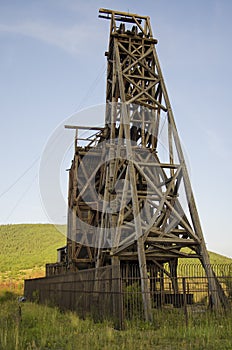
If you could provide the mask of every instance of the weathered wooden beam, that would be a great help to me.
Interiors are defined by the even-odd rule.
[[[161,243],[180,244],[184,246],[192,245],[196,244],[196,241],[192,239],[176,238],[173,237],[173,238],[154,237],[150,237],[148,236],[145,241],[147,243],[153,243],[153,244],[157,243]]]
[[[114,10],[102,8],[100,8],[99,11],[99,13],[111,14],[123,16],[130,18],[130,17],[134,18],[133,17],[141,19],[146,19],[149,17],[147,16],[142,16],[137,14],[125,12]]]
[[[104,127],[100,127],[84,126],[68,125],[63,126],[67,129],[73,129],[88,130],[95,130],[97,131],[106,129]]]

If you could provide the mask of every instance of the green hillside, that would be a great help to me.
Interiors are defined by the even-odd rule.
[[[213,264],[218,264],[216,265],[225,264],[230,264],[232,263],[232,259],[228,257],[221,255],[217,253],[211,252],[209,250],[210,263]],[[200,264],[200,262],[198,259],[190,258],[182,258],[179,260],[179,264]],[[189,252],[189,248],[185,248],[184,251]]]
[[[58,231],[54,225],[48,224],[19,224],[15,225],[4,225],[0,226],[0,242],[1,246],[0,255],[0,275],[5,280],[10,277],[13,278],[17,275],[19,280],[20,275],[21,279],[26,276],[36,275],[36,272],[44,273],[45,264],[51,262],[56,262],[57,258],[57,248],[61,247],[66,244],[66,239],[65,235]],[[211,263],[218,264],[232,263],[232,259],[210,252]],[[197,263],[197,261],[193,259],[188,260],[183,259],[182,263]],[[65,226],[57,226],[61,232],[61,230],[65,231]],[[31,269],[34,273],[27,274]]]
[[[57,258],[57,254],[56,249],[64,245],[66,241],[66,237],[56,229],[55,225],[45,224],[18,224],[16,225],[4,225],[0,226],[0,243],[1,247],[0,254],[0,273],[2,277],[14,277],[20,272],[28,270],[37,270],[44,271],[45,262],[55,262]],[[59,229],[64,231],[66,227],[59,226]]]

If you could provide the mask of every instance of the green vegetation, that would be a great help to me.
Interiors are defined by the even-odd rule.
[[[44,268],[45,264],[49,262],[55,262],[57,258],[57,254],[56,249],[66,244],[66,236],[59,231],[65,231],[65,226],[56,226],[49,224],[19,224],[15,225],[0,225],[0,244],[1,248],[0,253],[0,273],[2,274],[11,272],[14,274],[21,271],[23,276],[25,270]],[[221,255],[209,252],[212,265],[213,264],[225,264],[232,263],[232,259],[226,257]],[[180,264],[192,263],[198,263],[197,259],[181,259]]]
[[[0,226],[0,241],[1,245],[0,256],[0,272],[13,271],[17,271],[25,269],[29,269],[42,266],[47,262],[56,261],[57,256],[56,249],[65,244],[65,236],[58,231],[55,226],[46,224],[29,224],[25,225],[8,225]]]
[[[189,314],[188,327],[185,326],[184,314],[182,309],[163,309],[161,313],[160,309],[154,309],[154,320],[153,324],[144,323],[138,320],[134,321],[127,321],[126,330],[122,331],[115,330],[111,322],[95,323],[90,319],[82,320],[73,312],[62,312],[55,308],[30,302],[18,303],[17,296],[11,291],[22,292],[23,278],[43,276],[45,263],[57,261],[56,249],[66,244],[66,237],[52,225],[36,224],[32,225],[10,225],[0,226],[0,241],[1,245],[0,260],[0,289],[9,290],[0,292],[0,350],[43,350],[52,349],[56,350],[115,349],[135,350],[139,349],[172,350],[197,350],[202,349],[207,350],[232,349],[231,333],[232,329],[232,310],[226,314],[218,314],[198,308]],[[210,253],[211,262],[215,264],[230,264],[232,260],[217,254]],[[126,301],[130,307],[133,301],[128,294]],[[137,299],[137,306],[140,312],[141,299]],[[19,288],[11,288],[15,282]],[[187,260],[183,259],[182,263],[187,264]],[[198,263],[194,259],[190,263]]]
[[[189,321],[189,326],[185,327],[183,314],[181,310],[157,312],[154,324],[136,323],[128,322],[124,331],[119,331],[115,330],[110,322],[96,323],[89,319],[83,320],[79,319],[75,313],[70,312],[62,313],[56,308],[52,308],[48,306],[33,304],[28,302],[19,305],[14,295],[10,293],[0,296],[0,350],[45,350],[49,349],[60,350],[89,350],[116,349],[135,350],[139,349],[172,350],[197,350],[201,349],[208,350],[231,350],[232,346],[231,331],[232,333],[232,314],[228,315],[218,315],[211,312],[207,312],[203,314],[193,314]]]
[[[22,288],[23,279],[26,278],[43,276],[45,272],[45,264],[49,262],[55,262],[57,259],[57,254],[56,249],[66,244],[66,238],[54,225],[44,224],[21,224],[19,225],[4,225],[0,226],[0,244],[1,248],[0,253],[0,285],[1,289],[5,288],[10,289],[17,284],[19,284],[19,289]],[[65,230],[65,226],[59,226],[59,230]]]
[[[209,251],[210,263],[213,264],[218,264],[216,265],[225,264],[230,264],[232,263],[232,259],[228,257],[212,252]],[[179,260],[179,264],[200,264],[199,260],[198,259],[190,258],[183,258]],[[187,248],[185,248],[184,251],[190,253],[188,252],[192,252]],[[194,253],[193,251],[192,253]]]
[[[5,289],[19,291],[21,292],[23,287],[23,280],[26,278],[32,278],[44,276],[45,272],[45,264],[48,263],[56,262],[57,258],[57,248],[64,246],[66,243],[66,236],[60,232],[65,233],[66,227],[58,225],[56,226],[49,224],[19,224],[15,225],[4,225],[0,226],[0,243],[1,247],[0,254],[0,289]],[[211,264],[227,264],[232,263],[232,259],[210,252]],[[179,264],[195,264],[200,263],[195,259],[181,259]]]

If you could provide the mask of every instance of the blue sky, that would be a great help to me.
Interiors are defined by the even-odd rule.
[[[231,93],[232,57],[231,41],[232,33],[232,24],[231,20],[232,4],[231,0],[198,0],[190,2],[178,0],[174,2],[163,0],[151,1],[147,0],[130,2],[106,0],[91,0],[87,2],[78,0],[6,1],[0,0],[0,116],[1,120],[0,137],[0,157],[1,161],[0,184],[0,223],[49,222],[41,202],[38,180],[39,161],[47,142],[58,125],[81,109],[105,102],[105,75],[106,61],[104,55],[108,45],[109,22],[98,18],[98,9],[102,7],[137,13],[150,16],[154,35],[158,40],[157,50],[180,136],[188,155],[192,183],[208,249],[232,257],[232,231],[230,224],[232,189],[229,182],[232,170],[231,159],[231,138],[232,122],[230,106]],[[98,125],[104,121],[104,115],[92,116],[87,124]],[[80,124],[86,124],[86,120],[79,113],[78,120]],[[67,175],[64,170],[63,178]]]

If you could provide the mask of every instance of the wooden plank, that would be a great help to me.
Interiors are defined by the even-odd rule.
[[[112,10],[110,9],[100,8],[99,11],[99,13],[111,14],[124,16],[127,17],[133,17],[141,19],[146,19],[149,17],[145,16],[142,16],[137,14],[125,12]]]
[[[157,237],[149,237],[149,235],[146,239],[146,242],[151,243],[172,243],[186,245],[191,245],[196,244],[196,241],[192,239],[176,238],[176,237],[171,238]]]
[[[67,129],[73,129],[88,130],[97,130],[95,131],[103,130],[106,128],[104,127],[100,127],[84,126],[69,125],[65,125],[63,126]]]
[[[135,165],[137,162],[139,166],[144,167],[159,167],[165,169],[176,169],[180,168],[180,164],[166,163],[161,163],[156,161],[152,162],[134,161]]]
[[[117,248],[119,246],[121,235],[121,230],[123,222],[124,216],[124,209],[126,204],[128,187],[129,187],[129,176],[128,167],[126,170],[125,180],[124,178],[124,184],[123,188],[121,201],[120,208],[119,212],[117,225],[116,229],[116,233],[114,241],[113,249]]]
[[[119,257],[115,256],[113,257],[112,258],[112,286],[113,306],[113,314],[116,319],[115,322],[116,329],[117,329],[121,330],[125,328],[124,321],[123,305],[123,301],[122,284],[121,279],[120,262]]]

